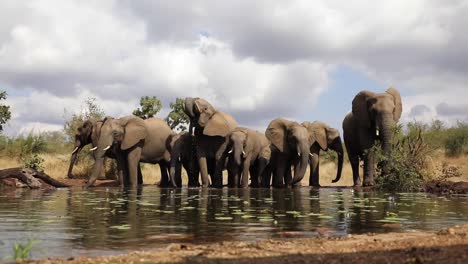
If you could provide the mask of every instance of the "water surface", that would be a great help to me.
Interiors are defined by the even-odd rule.
[[[434,230],[451,225],[468,222],[468,196],[436,197],[422,193],[400,194],[389,194],[374,192],[359,192],[348,189],[324,188],[317,190],[307,188],[285,189],[161,189],[150,185],[138,191],[122,191],[117,188],[98,188],[88,191],[68,189],[51,191],[15,190],[10,192],[0,191],[0,262],[12,254],[12,247],[15,242],[26,244],[28,240],[36,241],[32,253],[34,258],[57,256],[66,257],[85,254],[89,256],[119,253],[123,251],[165,246],[172,242],[204,243],[224,240],[235,241],[251,241],[270,238],[311,237],[319,235],[339,236],[354,233],[422,230]]]

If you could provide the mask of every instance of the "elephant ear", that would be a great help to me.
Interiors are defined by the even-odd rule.
[[[225,113],[221,112],[216,112],[209,120],[203,130],[203,134],[209,136],[220,136],[225,137],[228,135],[236,128],[237,124],[233,117]]]
[[[394,120],[396,122],[398,122],[401,116],[402,112],[402,102],[400,94],[396,88],[390,87],[386,92],[393,96],[394,100],[395,108],[393,112]]]
[[[359,92],[355,97],[352,102],[352,111],[353,115],[358,121],[360,125],[361,126],[365,127],[369,127],[371,126],[371,122],[369,113],[368,108],[368,100],[374,96],[375,94],[372,92],[364,90],[364,91]]]
[[[321,122],[316,122],[318,121],[314,122],[303,122],[302,125],[307,128],[308,131],[311,144],[315,142],[317,142],[322,150],[328,150],[327,131],[328,126]]]
[[[285,152],[285,151],[287,147],[287,126],[290,121],[280,118],[271,121],[266,130],[265,135],[277,149],[281,152]]]
[[[126,150],[137,144],[140,141],[146,138],[147,136],[147,131],[146,126],[144,122],[141,118],[135,117],[133,117],[128,119],[128,121],[124,124],[125,132],[121,145],[121,150]]]

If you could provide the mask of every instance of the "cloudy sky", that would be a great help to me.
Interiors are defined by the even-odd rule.
[[[198,96],[206,98],[219,109],[231,113],[241,125],[262,129],[275,117],[287,117],[298,121],[320,120],[339,128],[344,115],[350,110],[352,97],[361,90],[383,91],[390,86],[398,87],[403,97],[404,110],[402,121],[439,119],[449,122],[468,119],[468,35],[465,30],[468,23],[468,1],[408,0],[377,1],[367,0],[343,1],[334,0],[262,1],[243,0],[229,1],[207,0],[202,1],[84,0],[1,0],[0,8],[0,89],[8,92],[13,118],[5,130],[11,135],[32,130],[57,130],[63,127],[65,108],[69,112],[78,111],[86,98],[95,97],[106,113],[116,117],[130,114],[142,95],[157,95],[164,103],[163,117],[167,114],[169,103],[177,97]]]

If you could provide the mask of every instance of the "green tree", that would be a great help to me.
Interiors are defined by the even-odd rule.
[[[155,96],[151,97],[147,96],[143,96],[140,100],[140,107],[133,111],[133,115],[137,116],[143,119],[145,119],[153,117],[161,110],[162,106],[162,104],[160,100]]]
[[[4,105],[0,103],[0,133],[3,129],[3,125],[11,118],[10,106],[6,105]],[[4,91],[1,91],[0,94],[0,101],[6,99],[7,95],[8,94]]]
[[[69,140],[73,140],[79,126],[83,124],[84,121],[91,119],[96,120],[100,120],[104,118],[105,114],[103,110],[97,103],[96,98],[89,97],[85,100],[79,112],[70,115],[65,108],[65,120],[64,131]]]
[[[189,123],[189,117],[185,114],[184,109],[184,99],[182,98],[176,98],[176,102],[171,102],[170,105],[171,110],[168,115],[165,119],[168,124],[171,128],[172,129],[176,129],[181,131],[185,131],[186,130]]]

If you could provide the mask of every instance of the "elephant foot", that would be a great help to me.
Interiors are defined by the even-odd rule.
[[[74,179],[74,176],[71,174],[70,174],[66,176],[68,177],[66,178],[70,179]]]
[[[373,186],[375,185],[375,182],[372,180],[366,180],[368,181],[364,181],[363,184],[364,187]]]
[[[313,184],[309,186],[316,188],[320,188],[322,186],[319,184]]]

